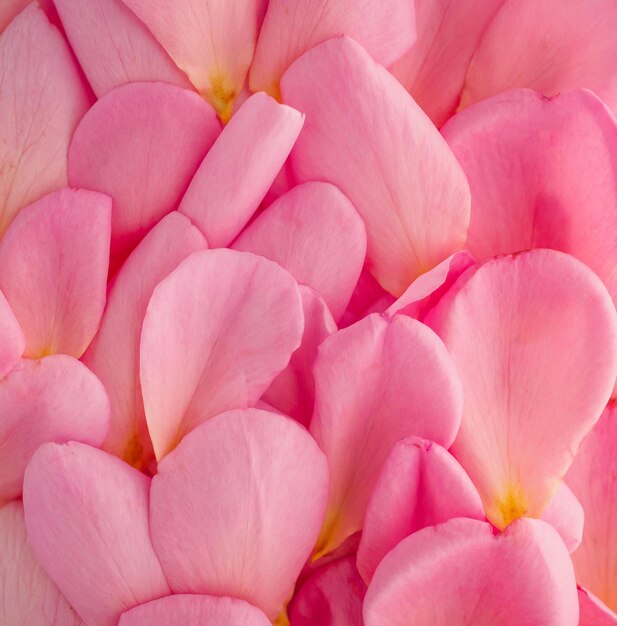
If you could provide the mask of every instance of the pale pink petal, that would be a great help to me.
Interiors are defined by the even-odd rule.
[[[263,90],[275,97],[280,97],[280,81],[287,68],[304,53],[319,44],[333,37],[348,35],[364,47],[379,64],[386,66],[397,60],[413,45],[415,38],[415,18],[414,3],[408,0],[369,0],[365,2],[350,0],[270,0],[259,38],[250,74],[250,86],[253,91]]]
[[[182,87],[191,88],[189,80],[179,69],[141,21],[119,0],[54,0],[68,39],[96,95],[100,97],[115,87],[128,82],[159,81],[175,84]]]
[[[323,566],[305,580],[295,594],[288,610],[292,626],[359,626],[363,625],[362,616],[362,604],[366,590],[366,585],[359,574],[353,557],[346,557]]]
[[[430,313],[427,322],[442,337],[461,377],[465,402],[462,424],[451,451],[468,473],[481,494],[488,519],[500,529],[519,516],[540,517],[555,493],[584,436],[592,429],[610,396],[617,373],[617,316],[608,292],[597,276],[575,258],[560,252],[541,249],[500,257],[468,270]]]
[[[248,226],[233,244],[233,249],[255,253],[276,262],[290,272],[299,283],[309,286],[322,296],[336,320],[340,318],[346,308],[363,266],[366,252],[366,231],[362,220],[349,200],[334,185],[318,182],[310,182],[295,187],[272,204]]]
[[[443,139],[430,121],[400,84],[383,68],[375,63],[366,51],[346,36],[330,40],[308,52],[291,66],[282,80],[283,101],[306,114],[306,123],[292,154],[293,170],[300,181],[319,180],[333,183],[351,200],[366,224],[368,240],[368,267],[381,285],[394,295],[400,295],[414,279],[463,247],[469,218],[469,190],[462,170]]]
[[[1,290],[0,293],[0,380],[9,372],[22,356],[25,348],[25,338],[17,320],[10,306]]]
[[[82,621],[65,599],[37,561],[27,540],[22,503],[15,501],[0,507],[0,623],[7,626],[82,626]]]
[[[554,96],[569,88],[589,88],[605,101],[614,112],[617,108],[617,68],[613,60],[617,55],[617,5],[611,0],[506,0],[486,30],[476,51],[467,74],[461,100],[462,107],[507,90],[519,87],[533,88],[547,96]]]
[[[147,310],[141,338],[141,380],[147,423],[158,460],[172,449],[182,436],[213,415],[232,408],[244,408],[254,405],[273,380],[287,365],[293,351],[300,345],[303,329],[301,300],[296,283],[288,273],[272,262],[252,254],[220,249],[196,253],[183,262],[155,289]]]
[[[397,313],[401,313],[422,321],[428,312],[438,303],[441,298],[457,280],[460,275],[475,263],[474,258],[465,250],[452,255],[435,267],[424,274],[420,275],[407,289],[387,310],[387,314],[391,316]]]
[[[392,320],[374,313],[360,322],[331,336],[321,345],[315,368],[315,411],[310,428],[328,459],[330,471],[330,491],[327,515],[317,548],[317,555],[327,554],[343,542],[348,536],[361,529],[370,495],[385,461],[393,446],[402,438],[413,435],[424,437],[448,447],[453,441],[459,426],[462,409],[461,389],[454,367],[443,345],[436,335],[421,323],[405,316],[395,316]]]
[[[617,625],[617,614],[612,611],[592,594],[579,587],[578,592],[580,615],[579,626],[613,626]]]
[[[249,98],[226,127],[200,166],[178,209],[188,216],[204,233],[211,247],[227,247],[242,230],[258,207],[288,156],[303,124],[303,117],[292,108],[279,104],[271,98],[262,93]]]
[[[0,286],[22,329],[26,340],[25,357],[36,358],[56,353],[68,354],[79,358],[88,346],[98,327],[106,301],[106,285],[109,261],[111,201],[107,195],[84,190],[63,189],[46,196],[20,211],[0,243]]]
[[[263,0],[122,0],[142,20],[197,89],[214,107],[225,122],[230,118],[235,98],[240,94],[251,63],[256,43],[259,26],[263,15]]]
[[[427,526],[435,525],[456,517],[464,517],[485,520],[480,496],[464,470],[446,449],[436,443],[415,437],[401,440],[393,449],[385,463],[371,495],[367,510],[357,558],[358,568],[364,579],[370,581],[378,565],[386,554],[407,536]]]
[[[315,542],[323,516],[327,495],[327,465],[324,456],[308,433],[292,419],[254,409],[230,412],[214,417],[185,437],[175,450],[159,463],[158,472],[152,482],[150,526],[153,542],[172,590],[241,598],[260,608],[271,619],[277,618],[291,594],[296,580]]]
[[[417,39],[412,48],[397,62],[392,65],[389,69],[409,91],[415,100],[439,128],[454,113],[458,105],[466,73],[477,46],[487,26],[505,0],[415,0]],[[517,24],[516,31],[521,32]]]
[[[241,600],[231,598],[200,595],[190,595],[178,594],[150,602],[132,609],[121,616],[118,626],[176,626],[180,624],[188,626],[271,626],[271,623],[260,610]]]
[[[121,613],[132,607],[171,593],[150,542],[148,524],[148,499],[150,479],[113,456],[95,448],[79,443],[72,442],[67,444],[47,443],[40,447],[29,462],[24,481],[24,508],[29,541],[38,559],[70,603],[87,623],[103,626],[116,626]]]
[[[289,364],[274,380],[261,399],[269,404],[278,411],[295,419],[305,426],[309,426],[314,407],[315,387],[313,372],[315,362],[320,344],[330,335],[337,330],[336,324],[328,308],[322,298],[308,287],[300,285],[299,288],[301,296],[304,315],[304,330],[300,347],[292,354]]]
[[[109,293],[107,306],[98,332],[83,358],[84,362],[102,381],[110,397],[111,409],[110,430],[104,444],[104,449],[122,458],[128,463],[140,468],[146,466],[153,456],[152,446],[146,423],[139,374],[139,349],[144,316],[154,288],[183,260],[193,253],[207,248],[206,241],[198,229],[183,215],[173,212],[161,220],[146,236],[125,262],[116,277]]]
[[[542,519],[550,524],[558,531],[570,553],[574,552],[579,546],[582,540],[584,524],[584,512],[580,502],[566,484],[561,482],[557,491],[542,515]]]
[[[69,177],[71,185],[105,192],[113,199],[112,226],[112,270],[124,259],[151,227],[165,215],[177,207],[181,197],[204,156],[213,143],[220,129],[213,110],[196,93],[163,83],[133,83],[115,88],[92,107],[79,125],[72,139],[69,154]]]
[[[75,440],[98,446],[104,441],[109,425],[109,402],[102,384],[86,367],[71,357],[63,355],[54,355],[38,361],[23,360],[4,378],[0,387],[0,404],[2,418],[0,424],[0,502],[21,496],[24,471],[31,456],[42,443],[50,441],[61,442]]]
[[[9,24],[32,0],[5,0],[0,6],[0,34]]]
[[[43,11],[33,2],[10,25],[0,36],[0,84],[0,119],[2,124],[0,150],[0,236],[4,234],[19,209],[47,193],[67,184],[67,151],[72,132],[88,106],[87,96],[69,50],[57,29],[50,24]]]
[[[530,90],[520,89],[482,102],[458,114],[444,127],[443,132],[466,172],[472,192],[472,215],[466,247],[478,259],[536,247],[555,248],[576,256],[594,270],[607,285],[617,299],[617,278],[614,271],[617,261],[617,178],[615,172],[615,155],[617,151],[617,123],[604,104],[590,92],[580,90],[567,92],[550,99]]]
[[[366,626],[516,626],[578,626],[577,592],[572,565],[567,551],[557,532],[549,525],[539,520],[521,519],[512,524],[502,535],[495,536],[489,523],[459,517],[437,526],[426,528],[403,540],[380,564],[369,587],[364,604],[364,618]]]
[[[572,556],[579,585],[595,595],[611,609],[617,613],[617,508],[615,504],[617,496],[617,406],[612,400],[596,426],[584,441],[565,479],[583,507],[585,519],[582,543]]]

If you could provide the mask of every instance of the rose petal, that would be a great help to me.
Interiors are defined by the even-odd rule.
[[[558,531],[570,553],[574,552],[579,546],[582,540],[584,524],[584,512],[581,504],[566,484],[561,482],[557,491],[542,515],[542,519],[550,524]]]
[[[25,338],[17,320],[1,290],[0,293],[0,380],[12,369],[22,356],[25,348]]]
[[[592,594],[579,587],[578,592],[580,615],[579,626],[613,626],[617,624],[617,615],[612,611]]]

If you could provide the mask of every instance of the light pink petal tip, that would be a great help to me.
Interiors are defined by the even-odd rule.
[[[357,626],[362,626],[362,605],[366,590],[366,585],[357,570],[354,557],[352,556],[334,561],[318,569],[306,579],[296,591],[289,608],[290,623],[294,626]]]
[[[462,396],[459,382],[451,360],[439,338],[424,325],[405,316],[395,316],[392,320],[375,313],[352,326],[332,335],[321,344],[314,372],[316,387],[315,410],[310,429],[329,460],[330,488],[328,511],[317,549],[317,555],[327,554],[355,532],[361,529],[370,495],[384,463],[393,446],[402,438],[413,435],[424,437],[448,447],[453,441],[459,426],[462,409]]]
[[[13,312],[2,291],[0,291],[0,380],[12,369],[21,357],[25,349],[25,338],[20,326]]]
[[[0,179],[0,238],[4,233],[19,210],[46,193],[67,185],[67,151],[72,132],[88,106],[88,99],[66,43],[55,27],[51,26],[43,11],[33,1],[7,28],[0,36],[0,57],[2,61],[0,72],[0,114],[1,126],[0,161],[2,168]]]
[[[617,614],[610,609],[591,593],[579,587],[578,592],[580,615],[579,626],[613,626],[617,625]]]
[[[0,287],[14,312],[24,333],[26,342],[25,357],[36,358],[56,353],[68,354],[79,358],[88,346],[98,327],[106,301],[106,287],[109,259],[111,213],[111,201],[108,196],[92,191],[64,189],[48,195],[22,210],[0,242]]]
[[[214,107],[225,122],[230,118],[235,100],[241,93],[252,59],[265,5],[265,0],[122,0],[147,26],[177,64],[187,75],[195,87]]]
[[[148,303],[154,289],[180,262],[193,253],[208,248],[205,239],[198,229],[192,225],[188,218],[175,211],[161,220],[146,236],[125,262],[116,277],[109,293],[107,306],[98,332],[82,360],[102,381],[109,395],[111,407],[110,429],[103,448],[139,468],[146,467],[153,457],[152,446],[146,423],[139,373],[139,348],[143,323]]]
[[[584,511],[580,502],[564,482],[561,482],[554,496],[545,510],[541,518],[550,524],[558,531],[570,553],[572,553],[580,546],[583,534],[585,519]]]
[[[260,610],[241,600],[231,598],[200,595],[190,595],[178,594],[150,602],[130,610],[122,615],[118,626],[177,626],[181,624],[185,626],[223,625],[230,626],[271,626],[271,623]]]
[[[14,501],[0,507],[0,621],[3,625],[44,626],[50,625],[59,626],[83,626],[82,621],[56,587],[37,560],[27,539],[22,502]]]
[[[352,0],[296,0],[292,3],[285,0],[270,0],[261,30],[250,74],[250,86],[252,91],[265,91],[275,97],[280,97],[280,80],[288,67],[305,52],[328,39],[347,34],[364,47],[379,64],[386,66],[397,60],[413,45],[415,38],[415,25],[414,4],[406,0],[371,0],[359,3]]]
[[[542,520],[522,519],[515,522],[501,535],[495,536],[489,523],[459,518],[417,532],[401,542],[380,564],[369,587],[364,604],[364,619],[366,626],[409,626],[530,626],[578,626],[578,604],[574,573],[568,552],[556,531]]]
[[[573,559],[578,583],[587,590],[595,595],[611,609],[617,613],[617,509],[613,504],[617,496],[617,456],[615,444],[617,440],[617,405],[612,400],[593,430],[584,441],[566,477],[566,481],[582,505],[584,511],[585,521],[582,543],[573,555]]]
[[[112,90],[90,109],[77,128],[71,142],[69,153],[69,179],[72,186],[97,190],[108,194],[113,199],[112,226],[112,270],[118,266],[155,223],[175,208],[204,156],[220,131],[214,112],[196,93],[165,83],[131,83]]]
[[[335,319],[339,319],[345,310],[360,274],[366,254],[366,231],[362,220],[349,200],[334,185],[318,182],[311,182],[296,186],[277,200],[250,225],[244,231],[233,244],[234,249],[252,252],[276,262],[290,272],[299,283],[309,286],[323,297]]]
[[[314,545],[321,524],[327,496],[327,465],[324,456],[308,433],[292,419],[256,409],[230,412],[214,417],[185,437],[175,450],[159,463],[158,472],[152,482],[150,526],[153,542],[173,591],[229,596],[243,599],[258,607],[272,620],[279,616],[291,594],[297,578]]]
[[[430,314],[427,321],[441,336],[457,368],[463,387],[465,406],[462,424],[451,451],[468,473],[481,494],[488,519],[499,528],[504,528],[511,520],[524,515],[540,517],[548,505],[585,435],[592,429],[610,396],[617,373],[617,316],[608,292],[597,276],[575,258],[557,251],[540,249],[501,257],[467,271]]]
[[[367,52],[349,38],[343,37],[325,42],[307,53],[292,65],[282,80],[283,101],[306,114],[306,123],[292,154],[293,169],[299,181],[320,180],[335,184],[353,203],[366,224],[368,241],[368,267],[383,287],[395,295],[400,295],[414,279],[463,247],[469,218],[469,190],[461,168],[438,131],[405,90],[388,72],[373,61]]]
[[[303,117],[298,111],[278,103],[264,93],[258,93],[249,98],[226,127],[200,166],[178,209],[188,216],[204,233],[211,247],[226,247],[234,240],[251,218],[286,160],[303,125]]]
[[[613,297],[617,299],[617,279],[614,274],[617,256],[617,177],[615,170],[617,147],[617,123],[604,104],[591,92],[579,90],[569,91],[549,99],[534,91],[519,89],[487,100],[461,112],[444,127],[443,132],[466,173],[472,192],[472,212],[466,248],[480,260],[500,254],[540,247],[558,249],[576,256],[594,270],[607,285]]]
[[[160,81],[175,84],[182,87],[191,88],[189,80],[179,69],[141,21],[119,0],[81,0],[77,3],[70,0],[54,0],[69,42],[96,95],[100,97],[115,87],[129,82]]]
[[[232,408],[244,408],[254,405],[276,376],[286,367],[293,352],[300,345],[303,329],[302,306],[297,284],[287,272],[272,262],[252,254],[221,249],[196,253],[186,260],[155,289],[146,314],[141,339],[141,381],[147,422],[157,458],[161,458],[176,445],[182,436],[213,415]]]
[[[507,90],[519,87],[533,88],[547,96],[553,96],[567,89],[580,87],[592,89],[613,111],[617,111],[617,69],[612,61],[617,55],[617,7],[612,0],[549,0],[539,3],[534,0],[506,0],[486,30],[468,70],[461,99],[462,107]]]
[[[86,622],[103,626],[116,626],[121,614],[132,607],[171,593],[149,539],[148,515],[150,479],[115,457],[93,447],[72,442],[64,445],[46,443],[38,449],[27,467],[24,484],[24,507],[29,540],[38,559],[70,603]]]
[[[436,443],[411,436],[395,445],[384,465],[369,502],[358,552],[358,568],[364,579],[370,581],[378,565],[386,554],[407,536],[427,526],[435,525],[456,517],[465,517],[481,520],[485,519],[480,496],[464,470],[446,449]]]

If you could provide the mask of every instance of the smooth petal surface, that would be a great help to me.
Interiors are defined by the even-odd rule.
[[[490,525],[484,522],[459,518],[420,531],[401,542],[380,564],[367,593],[364,606],[365,626],[525,626],[578,626],[577,594],[572,565],[567,551],[559,536],[551,526],[539,520],[525,519],[516,521],[502,535],[494,536]]]
[[[9,304],[0,290],[0,380],[9,372],[22,356],[25,348],[25,338],[17,320]]]
[[[101,99],[92,107],[79,125],[72,139],[69,154],[69,179],[72,186],[88,188],[107,193],[113,200],[112,227],[112,268],[117,267],[153,225],[177,206],[188,184],[219,132],[219,126],[213,111],[198,95],[190,91],[162,83],[133,83],[118,87]]]
[[[415,38],[415,15],[413,3],[405,0],[370,0],[360,3],[353,0],[270,0],[261,30],[250,74],[250,86],[252,91],[265,91],[275,97],[280,97],[280,79],[290,65],[305,52],[328,39],[347,34],[364,47],[379,64],[386,66],[397,60],[413,45]]]
[[[327,465],[324,456],[308,433],[290,418],[254,409],[230,412],[217,416],[193,431],[160,463],[152,484],[150,525],[153,542],[173,591],[229,596],[243,599],[260,608],[271,620],[278,617],[291,593],[297,577],[313,546],[321,524],[327,496]]]
[[[116,458],[98,449],[75,442],[66,444],[46,443],[38,449],[27,468],[24,484],[24,505],[28,537],[38,559],[71,604],[86,622],[103,626],[115,626],[121,613],[137,605],[171,593],[150,542],[148,524],[148,499],[150,479]]]
[[[612,60],[617,54],[617,6],[610,0],[547,0],[539,4],[533,0],[506,0],[486,31],[469,67],[461,100],[462,107],[513,88],[526,87],[539,91],[546,96],[554,96],[567,89],[580,87],[592,89],[614,112],[617,108],[617,70]]]
[[[246,101],[224,130],[200,166],[178,209],[188,216],[204,233],[211,247],[226,247],[236,238],[258,207],[288,156],[303,124],[303,117],[292,108],[279,104],[264,93],[254,95]]]
[[[0,507],[0,623],[10,626],[81,626],[82,622],[37,561],[27,540],[22,503],[15,501]]]
[[[579,546],[582,540],[584,525],[584,512],[580,502],[564,482],[561,482],[555,495],[542,515],[542,519],[550,524],[558,531],[570,553],[574,552]]]
[[[317,624],[321,626],[362,626],[362,604],[366,590],[366,585],[359,574],[353,557],[346,557],[323,566],[305,580],[295,594],[289,609],[290,622],[295,626],[313,626]]]
[[[234,598],[217,597],[200,595],[188,595],[178,594],[150,602],[135,608],[122,615],[118,626],[176,626],[180,623],[184,626],[224,625],[235,626],[268,626],[272,624],[261,611],[245,602]]]
[[[328,308],[322,298],[309,288],[302,285],[298,287],[301,295],[304,318],[304,330],[300,347],[292,354],[289,364],[274,380],[262,397],[263,400],[282,413],[291,417],[308,428],[314,409],[315,386],[313,374],[313,370],[320,344],[329,336],[337,330],[336,324]]]
[[[251,63],[265,4],[264,0],[123,0],[126,5],[136,13],[167,51],[176,64],[186,73],[195,87],[213,106],[225,122],[230,118],[235,98],[240,94]]]
[[[191,255],[155,289],[146,313],[141,340],[141,381],[147,421],[157,459],[161,458],[175,446],[182,436],[212,416],[232,408],[244,408],[254,405],[273,380],[287,365],[293,351],[300,345],[303,329],[301,301],[296,282],[286,271],[270,261],[251,254],[225,250],[209,250]]]
[[[578,90],[565,92],[549,100],[536,92],[521,89],[498,96],[469,108],[454,117],[442,131],[465,171],[472,191],[472,214],[466,248],[480,260],[500,254],[541,247],[558,249],[572,254],[591,267],[604,281],[612,295],[617,298],[617,279],[614,275],[617,258],[617,124],[603,103],[590,92]]]
[[[115,279],[109,294],[107,306],[98,332],[83,359],[84,363],[101,379],[109,395],[111,407],[110,429],[103,448],[135,466],[143,467],[151,460],[153,453],[146,422],[142,396],[139,369],[139,351],[142,328],[146,309],[154,289],[180,262],[193,253],[208,248],[205,239],[198,229],[184,215],[174,212],[161,220],[146,236],[125,262]]]
[[[68,48],[58,30],[50,25],[46,16],[36,3],[31,3],[0,36],[0,58],[2,62],[0,69],[0,113],[2,141],[0,147],[0,237],[4,234],[19,209],[47,193],[67,184],[67,150],[72,132],[88,106],[86,94]]]
[[[401,440],[393,449],[385,463],[371,495],[367,510],[357,558],[358,568],[364,579],[370,581],[379,563],[402,539],[423,528],[441,523],[457,517],[462,517],[485,520],[480,496],[465,471],[445,448],[433,442],[414,437]]]
[[[115,87],[129,82],[160,81],[175,84],[182,87],[191,87],[189,80],[179,69],[141,21],[119,0],[83,0],[76,2],[69,0],[54,0],[64,28],[73,49],[96,95],[100,97]]]
[[[330,471],[330,490],[327,516],[317,549],[318,556],[330,552],[352,534],[361,529],[369,498],[386,458],[397,441],[411,435],[422,436],[448,447],[454,439],[460,422],[462,399],[460,385],[452,363],[442,343],[425,325],[404,316],[389,319],[373,314],[352,326],[334,334],[321,345],[315,368],[316,400],[311,430],[328,459]]]
[[[79,358],[88,346],[98,327],[106,301],[106,283],[108,270],[110,242],[111,199],[103,194],[82,190],[63,189],[48,195],[22,210],[0,242],[0,287],[19,321],[26,340],[25,357],[36,358],[56,353],[68,354]]]
[[[595,595],[611,609],[617,612],[617,510],[613,504],[617,495],[617,450],[615,446],[617,439],[617,405],[612,400],[596,426],[584,441],[566,477],[566,481],[582,505],[585,515],[585,522],[582,543],[572,556],[579,585]]]
[[[400,295],[417,276],[430,269],[463,246],[469,218],[469,190],[460,166],[431,122],[397,81],[384,69],[376,64],[360,46],[347,37],[329,40],[308,52],[291,66],[282,80],[283,101],[307,114],[305,127],[292,153],[294,171],[299,181],[320,180],[333,183],[351,200],[366,224],[368,241],[368,267],[383,287],[395,295]]]
[[[415,0],[417,36],[415,44],[400,60],[392,65],[389,69],[409,91],[415,100],[439,128],[455,111],[458,105],[466,74],[473,55],[486,27],[505,0]]]
[[[23,475],[27,464],[39,445],[48,441],[63,442],[74,440],[98,446],[104,441],[109,425],[109,402],[104,389],[99,380],[83,365],[71,357],[55,354],[39,361],[23,360],[5,377],[0,385],[0,405],[1,409],[0,430],[0,502],[19,497],[22,492]]]
[[[595,274],[576,259],[560,252],[541,249],[497,258],[467,271],[430,314],[427,322],[442,338],[456,366],[463,385],[465,408],[461,427],[451,451],[468,473],[481,494],[488,519],[500,529],[519,516],[541,516],[559,485],[585,435],[592,429],[610,396],[617,372],[617,319],[609,294]]]
[[[277,200],[252,222],[233,244],[233,249],[252,252],[276,262],[291,273],[299,283],[309,286],[323,297],[335,319],[339,319],[345,310],[360,274],[366,254],[366,231],[362,220],[349,200],[334,185],[318,182],[312,182],[296,186]]]
[[[579,626],[612,626],[617,625],[617,614],[612,611],[592,594],[579,587],[578,592],[580,615]]]

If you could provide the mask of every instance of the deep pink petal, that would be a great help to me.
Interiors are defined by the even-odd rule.
[[[374,312],[383,313],[396,302],[396,298],[383,289],[367,269],[366,264],[360,275],[346,311],[344,315],[339,322],[340,327],[346,327],[358,321],[367,315]]]
[[[27,540],[22,503],[15,501],[0,507],[0,623],[7,626],[83,626],[81,620],[37,561]]]
[[[585,519],[582,543],[572,556],[579,585],[595,595],[611,609],[617,613],[617,509],[614,504],[617,497],[617,449],[615,443],[617,439],[617,405],[612,400],[596,426],[584,441],[565,479],[583,507]]]
[[[276,262],[290,272],[299,283],[309,286],[322,296],[335,319],[339,319],[345,310],[360,274],[366,254],[366,231],[362,220],[349,200],[334,185],[318,182],[310,182],[295,187],[276,201],[245,229],[233,245],[234,249],[256,253]]]
[[[366,585],[357,570],[354,557],[347,557],[332,562],[318,569],[304,581],[295,594],[289,609],[289,617],[293,626],[362,626],[362,605],[366,589]]]
[[[107,306],[98,332],[83,359],[84,363],[101,379],[109,395],[111,406],[111,418],[110,429],[103,448],[135,466],[143,467],[151,460],[153,453],[146,422],[139,375],[139,349],[144,316],[154,288],[183,260],[193,253],[207,248],[206,241],[198,229],[184,215],[174,212],[164,218],[150,231],[129,257],[120,270],[109,293]]]
[[[301,300],[296,283],[288,273],[272,262],[252,254],[220,249],[196,253],[179,265],[155,290],[147,310],[141,338],[141,381],[147,421],[156,456],[160,459],[176,445],[182,436],[213,415],[232,408],[244,408],[254,405],[273,380],[287,365],[293,351],[300,345],[303,329]]]
[[[367,52],[349,38],[341,37],[326,42],[308,52],[291,66],[282,80],[283,100],[306,114],[306,123],[292,154],[294,171],[300,181],[319,180],[333,183],[350,199],[364,220],[367,228],[369,269],[385,289],[399,296],[417,276],[430,269],[463,246],[469,218],[469,190],[460,166],[433,125],[405,90],[388,72],[373,61]]]
[[[581,504],[573,493],[563,481],[559,486],[555,495],[552,499],[542,515],[542,519],[550,524],[558,531],[570,553],[574,552],[579,546],[582,540],[584,525],[584,512]]]
[[[169,588],[150,542],[148,524],[148,499],[150,479],[115,457],[93,447],[73,442],[66,444],[47,443],[40,447],[29,462],[24,481],[24,507],[29,540],[39,561],[68,600],[86,622],[103,626],[115,626],[121,613],[144,602],[170,594]]]
[[[420,531],[402,541],[380,564],[369,587],[364,604],[364,619],[367,626],[487,626],[578,626],[578,604],[573,568],[567,551],[557,532],[549,525],[539,520],[523,519],[514,522],[502,535],[494,536],[490,524],[481,521],[459,518]]]
[[[211,247],[226,247],[236,238],[258,207],[289,154],[303,125],[303,117],[292,108],[281,105],[261,92],[249,98],[226,127],[200,166],[178,209],[188,216],[204,233]]]
[[[457,156],[468,178],[472,193],[472,215],[466,247],[479,260],[500,254],[541,247],[558,249],[574,255],[592,268],[607,285],[612,295],[617,299],[617,279],[614,274],[617,257],[617,190],[617,123],[604,104],[590,92],[580,90],[567,92],[550,99],[530,90],[522,89],[498,96],[469,108],[454,117],[443,129],[444,135]]]
[[[280,81],[287,68],[304,53],[319,44],[333,37],[348,35],[364,47],[379,64],[386,66],[397,60],[413,45],[415,38],[415,18],[414,4],[406,0],[370,0],[364,3],[351,0],[270,0],[259,38],[250,74],[250,86],[253,91],[263,90],[275,97],[280,97]]]
[[[150,524],[153,542],[173,591],[229,596],[241,598],[260,608],[271,619],[277,618],[292,592],[296,579],[314,544],[321,524],[327,496],[327,465],[324,456],[308,433],[292,419],[255,409],[230,412],[214,417],[185,437],[175,450],[159,463],[158,472],[152,483]]]
[[[357,560],[359,570],[365,580],[370,581],[378,565],[386,554],[407,536],[427,526],[435,525],[456,517],[465,517],[481,520],[485,519],[480,496],[464,470],[446,449],[436,443],[415,437],[411,437],[396,444],[385,463],[374,488],[368,505]]]
[[[192,85],[140,20],[119,0],[54,0],[68,39],[96,95],[100,97],[115,87],[128,82],[161,81],[188,88]]]
[[[134,83],[118,87],[99,100],[88,112],[79,125],[72,139],[69,154],[69,177],[71,185],[106,192],[113,200],[112,225],[112,270],[121,262],[155,223],[177,206],[188,184],[219,132],[219,126],[213,111],[196,93],[163,83]]]
[[[580,615],[579,626],[613,626],[617,625],[617,614],[611,610],[592,594],[579,587],[578,592]]]
[[[608,292],[597,276],[575,258],[560,252],[541,249],[496,258],[466,272],[429,315],[428,322],[441,336],[453,359],[462,382],[465,401],[463,422],[451,451],[468,473],[481,494],[488,519],[499,528],[504,528],[511,520],[524,515],[540,517],[555,493],[584,436],[592,429],[610,396],[617,373],[617,316]]]
[[[25,349],[25,339],[20,326],[2,291],[0,291],[0,380],[11,370],[21,357]]]
[[[109,258],[111,211],[111,199],[103,194],[82,190],[63,189],[48,195],[22,210],[0,242],[0,287],[14,312],[24,333],[26,343],[25,356],[35,358],[56,353],[68,354],[79,358],[88,346],[98,327],[106,301],[106,286]]]
[[[86,94],[68,48],[59,32],[49,22],[43,11],[33,1],[10,25],[0,36],[0,57],[2,64],[0,71],[0,119],[2,124],[0,150],[0,237],[4,233],[19,209],[47,193],[67,184],[67,150],[72,132],[88,105]]]
[[[373,314],[352,326],[334,334],[321,345],[315,368],[316,398],[311,430],[328,459],[330,471],[330,490],[327,516],[317,549],[318,556],[330,552],[349,536],[361,529],[369,498],[386,458],[397,441],[407,436],[416,435],[450,446],[456,434],[462,410],[461,388],[454,367],[441,341],[425,325],[405,316],[397,316],[392,320]]]

